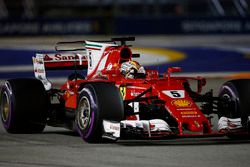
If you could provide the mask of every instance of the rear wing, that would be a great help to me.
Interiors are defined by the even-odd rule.
[[[124,37],[122,38],[113,38],[108,41],[84,41],[62,42],[58,42],[55,47],[55,51],[59,51],[62,53],[37,54],[33,57],[33,61],[35,77],[42,81],[44,85],[46,90],[51,89],[51,84],[46,77],[46,70],[57,70],[74,69],[72,70],[81,69],[87,69],[87,75],[93,75],[104,68],[107,60],[107,55],[103,54],[107,47],[114,47],[126,45],[126,41],[133,41],[136,39],[133,37]],[[120,42],[120,45],[119,45],[115,42]]]
[[[59,52],[64,52],[62,53],[48,54],[44,54],[43,56],[44,58],[45,68],[49,70],[50,69],[75,69],[77,66],[77,69],[88,69],[88,74],[90,74],[96,67],[98,65],[102,66],[97,68],[102,68],[104,62],[100,59],[102,59],[103,51],[108,47],[114,46],[113,47],[124,45],[126,45],[127,40],[128,41],[134,41],[136,37],[122,37],[120,38],[111,38],[111,40],[92,41],[80,41],[62,42],[58,42],[55,47],[55,50]],[[120,42],[120,45],[117,44],[117,42]]]

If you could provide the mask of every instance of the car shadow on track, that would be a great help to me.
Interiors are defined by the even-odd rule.
[[[43,132],[43,134],[54,134],[59,135],[72,136],[75,137],[73,136],[78,137],[79,137],[79,134],[77,132],[69,131],[45,131],[47,132]]]
[[[189,138],[175,139],[157,140],[121,140],[117,142],[118,145],[127,146],[178,146],[203,145],[223,145],[242,144],[250,144],[250,140],[248,139],[243,139],[233,140],[226,137],[220,137],[216,138]]]
[[[250,144],[250,138],[246,139],[230,139],[227,137],[204,137],[202,138],[171,138],[156,140],[137,140],[133,139],[133,140],[128,139],[124,140],[119,140],[115,142],[111,142],[99,143],[100,144],[112,144],[120,146],[132,146],[130,147],[137,146],[179,146],[204,145],[223,145],[242,144]],[[61,129],[57,130],[56,128],[56,130],[52,130],[46,131],[43,132],[44,135],[56,135],[81,138],[80,137],[78,133],[69,130]]]

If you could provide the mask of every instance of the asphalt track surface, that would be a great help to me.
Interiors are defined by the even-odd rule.
[[[62,128],[47,127],[42,134],[7,134],[1,125],[0,127],[0,166],[7,167],[45,167],[49,166],[60,167],[113,167],[122,166],[126,167],[130,166],[145,167],[149,167],[153,166],[158,167],[212,167],[224,167],[247,167],[250,163],[250,140],[231,140],[226,137],[200,138],[185,138],[162,140],[121,140],[116,143],[98,144],[90,144],[83,141],[77,134]],[[225,80],[215,79],[217,80],[208,80],[207,89],[214,89],[216,94],[219,87]]]

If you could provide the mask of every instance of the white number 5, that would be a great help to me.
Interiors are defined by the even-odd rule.
[[[172,98],[184,98],[185,97],[185,93],[184,90],[166,90],[162,91],[163,93]]]

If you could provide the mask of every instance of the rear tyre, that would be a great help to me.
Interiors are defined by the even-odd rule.
[[[25,78],[27,79],[16,79],[8,80],[3,87],[0,94],[0,110],[1,118],[3,125],[7,132],[12,133],[39,133],[43,131],[46,125],[47,118],[48,104],[48,100],[45,89],[43,85],[39,80],[35,79],[31,79]]]
[[[220,88],[219,96],[222,100],[222,102],[219,107],[219,117],[224,116],[228,118],[241,118],[241,123],[243,127],[248,129],[249,131],[249,124],[248,117],[250,114],[250,109],[249,111],[250,105],[250,80],[248,79],[241,79],[237,80],[233,80],[229,81],[222,85],[221,90]]]
[[[123,102],[119,91],[114,84],[106,83],[92,83],[84,86],[80,91],[78,99],[78,107],[77,111],[76,120],[77,130],[81,137],[87,142],[91,143],[95,143],[104,142],[102,138],[103,132],[103,119],[119,122],[123,119],[124,115]]]

